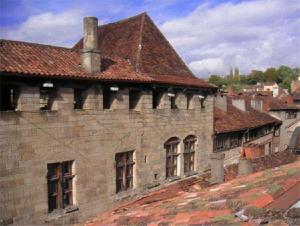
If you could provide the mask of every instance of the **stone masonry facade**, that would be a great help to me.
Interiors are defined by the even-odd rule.
[[[74,110],[74,90],[72,86],[64,85],[59,86],[51,111],[39,111],[39,87],[32,85],[23,85],[20,89],[17,111],[0,112],[0,186],[1,190],[0,197],[1,203],[0,212],[1,224],[42,224],[49,223],[66,224],[79,222],[114,206],[119,200],[155,189],[172,182],[166,179],[166,151],[163,144],[170,138],[178,137],[180,141],[179,145],[178,166],[178,178],[183,179],[188,176],[183,174],[183,139],[193,134],[196,138],[194,174],[200,174],[209,167],[209,156],[212,152],[213,146],[213,95],[208,95],[204,102],[205,107],[201,106],[198,96],[194,95],[192,100],[193,109],[186,109],[186,95],[178,92],[176,100],[177,109],[171,109],[168,94],[164,93],[161,109],[152,109],[152,89],[144,89],[135,110],[129,110],[129,89],[125,85],[118,91],[112,109],[103,110],[103,99],[101,87],[91,85],[85,94],[85,102],[82,110]],[[74,160],[73,168],[75,176],[73,180],[73,202],[76,208],[68,213],[53,216],[48,213],[47,172],[47,164],[57,162],[69,161]],[[116,175],[115,156],[117,152],[134,151],[133,157],[135,162],[133,176],[133,189],[116,193]]]

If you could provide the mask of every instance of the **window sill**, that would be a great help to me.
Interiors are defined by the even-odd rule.
[[[154,183],[147,185],[147,189],[152,189],[161,185],[159,182],[154,182]]]
[[[198,174],[196,171],[192,171],[184,173],[185,178],[186,177],[189,177],[194,176]]]
[[[169,182],[173,182],[178,180],[181,179],[179,176],[174,176],[167,178],[168,183]]]
[[[141,110],[137,109],[129,109],[129,112],[133,114],[140,114],[141,112]]]
[[[124,199],[129,198],[136,195],[137,194],[136,189],[130,189],[125,191],[121,191],[117,193],[116,193],[115,197],[115,201],[119,201]]]
[[[16,112],[18,110],[0,110],[1,113],[12,112]]]
[[[58,112],[58,110],[40,110],[41,113],[48,113],[53,114]]]
[[[63,209],[57,209],[48,214],[45,220],[46,223],[51,221],[56,220],[67,215],[68,214],[79,210],[78,206],[69,206]]]

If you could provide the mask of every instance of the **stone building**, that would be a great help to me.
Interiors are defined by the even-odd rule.
[[[278,149],[278,151],[283,151],[287,149],[291,139],[293,133],[295,129],[300,122],[300,107],[296,105],[292,104],[289,104],[284,101],[277,98],[274,98],[270,96],[255,96],[257,97],[253,97],[256,101],[260,102],[262,106],[262,108],[258,108],[257,110],[267,113],[283,122],[280,128],[280,143]]]
[[[158,188],[177,180],[201,173],[209,167],[209,156],[212,152],[213,142],[213,94],[217,88],[194,76],[151,20],[147,14],[143,14],[111,24],[99,26],[96,18],[84,18],[84,38],[72,48],[67,48],[16,41],[0,40],[0,77],[1,81],[0,144],[0,183],[1,193],[0,220],[2,224],[37,224],[52,223],[63,224],[79,222],[99,212],[112,207],[120,200]]]
[[[295,153],[300,154],[300,126],[298,126],[294,131],[291,138],[288,148],[294,152]]]
[[[229,165],[235,163],[237,163],[241,156],[245,155],[249,158],[254,158],[270,154],[279,150],[278,149],[280,138],[280,129],[281,121],[265,113],[258,111],[255,105],[259,104],[241,96],[230,97],[218,95],[215,100],[214,119],[215,117],[214,126],[215,135],[214,138],[214,147],[213,149],[215,153],[224,153],[225,155],[224,165]]]

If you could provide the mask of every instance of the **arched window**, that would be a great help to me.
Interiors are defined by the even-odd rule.
[[[180,142],[179,138],[175,137],[171,137],[167,142],[165,142],[164,146],[166,150],[166,178],[177,176],[177,167],[179,151],[178,150],[178,145]]]
[[[184,158],[184,173],[186,173],[193,172],[194,170],[195,152],[195,145],[197,140],[196,136],[192,135],[190,135],[186,137],[183,142],[184,142],[184,154],[183,152]]]

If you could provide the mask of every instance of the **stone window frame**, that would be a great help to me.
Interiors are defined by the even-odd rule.
[[[115,154],[115,158],[116,178],[116,193],[127,191],[134,188],[134,167],[135,163],[134,158],[134,150],[130,151],[123,152],[117,153]]]
[[[68,212],[68,209],[74,209],[75,204],[75,186],[74,181],[75,175],[74,164],[74,160],[68,160],[70,161],[56,162],[47,164],[47,185],[48,191],[47,189],[48,195],[48,212],[50,213],[64,209]]]
[[[169,139],[164,143],[164,147],[166,151],[166,179],[171,179],[179,176],[178,168],[179,164],[178,165],[180,152],[179,149],[180,139],[177,137],[173,137]]]
[[[189,135],[183,140],[184,146],[183,158],[184,168],[184,173],[187,174],[191,173],[195,171],[195,152],[196,148],[197,138],[195,135]]]

